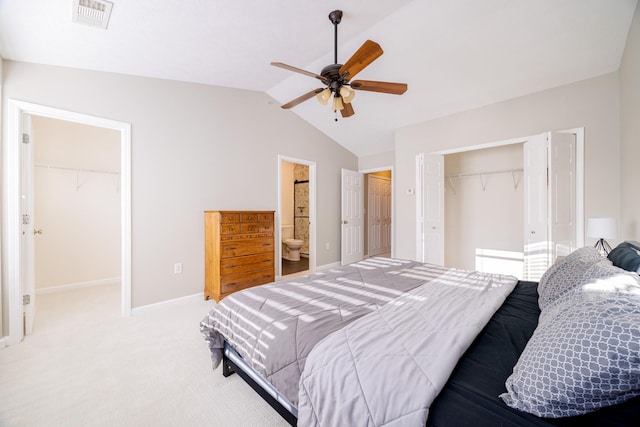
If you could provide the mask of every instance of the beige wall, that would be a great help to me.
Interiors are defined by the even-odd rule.
[[[360,157],[358,160],[358,170],[363,171],[382,168],[391,166],[395,164],[395,152],[391,151],[369,156]]]
[[[620,70],[621,126],[621,181],[622,185],[621,204],[621,222],[620,227],[621,239],[636,240],[640,241],[640,199],[638,189],[640,181],[640,168],[639,164],[640,158],[640,6],[638,6],[630,28]]]
[[[34,227],[44,231],[35,237],[35,289],[120,278],[120,273],[120,164],[120,132],[113,130],[36,116],[32,116],[32,141],[34,153]]]
[[[317,233],[319,237],[316,248],[318,266],[340,261],[340,169],[357,167],[357,157],[290,112],[283,110],[263,93],[180,82],[5,61],[3,104],[10,98],[130,123],[132,128],[132,307],[203,292],[203,211],[209,209],[263,209],[277,211],[278,154],[317,162]],[[176,262],[183,262],[183,274],[173,275],[173,267]],[[325,250],[325,242],[330,242],[331,250]]]
[[[620,202],[620,174],[615,172],[620,169],[620,105],[618,72],[563,86],[403,128],[396,132],[395,169],[394,181],[396,198],[394,222],[395,228],[396,256],[403,258],[415,258],[416,235],[415,196],[406,194],[406,189],[415,187],[415,155],[422,152],[429,153],[512,139],[541,133],[550,130],[560,130],[579,127],[585,127],[585,216],[607,216],[618,217]]]

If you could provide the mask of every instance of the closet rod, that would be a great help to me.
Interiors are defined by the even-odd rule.
[[[102,173],[107,174],[120,175],[120,172],[109,171],[92,169],[76,168],[57,166],[48,165],[40,164],[36,164],[33,166],[37,167],[42,168],[62,170],[78,172],[95,173]]]
[[[479,176],[493,174],[510,173],[523,172],[523,171],[522,167],[521,169],[511,169],[495,171],[483,172],[467,173],[463,173],[445,176],[445,178],[449,179],[451,178],[466,177]]]

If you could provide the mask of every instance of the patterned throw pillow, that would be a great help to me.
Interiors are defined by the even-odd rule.
[[[579,291],[579,287],[595,276],[586,272],[596,264],[603,264],[611,266],[611,262],[601,256],[597,249],[593,247],[584,247],[576,250],[563,259],[556,262],[544,273],[539,282],[538,288],[540,309],[543,310],[567,298],[570,298],[570,294]]]
[[[578,415],[623,402],[640,395],[640,279],[637,274],[627,272],[612,266],[603,270],[601,265],[594,270],[606,271],[606,278],[593,278],[587,283],[580,287],[581,291],[543,311],[539,324],[506,383],[507,392],[500,396],[505,403],[514,408],[542,417],[558,418]],[[610,269],[618,270],[618,274],[612,275]]]

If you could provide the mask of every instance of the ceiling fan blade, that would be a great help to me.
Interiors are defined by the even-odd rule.
[[[341,114],[343,118],[345,118],[353,116],[355,113],[353,108],[352,103],[344,103],[343,106],[344,107],[341,111]]]
[[[324,88],[318,88],[306,93],[295,99],[287,103],[282,105],[281,108],[285,109],[289,109],[313,97],[324,90]]]
[[[408,87],[406,83],[398,83],[375,81],[357,80],[350,83],[351,89],[358,90],[369,91],[400,95],[407,91]]]
[[[346,75],[347,80],[354,78],[356,74],[362,70],[383,54],[383,51],[379,44],[371,40],[367,40],[363,44],[340,69],[339,72],[341,76]]]
[[[295,67],[279,62],[271,62],[271,65],[274,66],[299,73],[305,75],[316,78],[322,81],[323,83],[328,84],[328,79],[320,75]]]

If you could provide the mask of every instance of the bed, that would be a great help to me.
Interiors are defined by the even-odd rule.
[[[624,273],[623,286],[615,288],[615,303],[631,301],[622,321],[606,319],[605,325],[623,326],[628,355],[616,359],[603,375],[624,371],[623,391],[602,387],[607,392],[577,406],[552,403],[541,404],[536,393],[546,394],[549,390],[525,390],[532,372],[539,376],[540,352],[550,350],[527,344],[552,341],[544,333],[566,320],[558,318],[574,311],[566,307],[575,305],[586,283],[596,276],[613,278],[622,271],[586,247],[554,265],[539,284],[517,281],[514,277],[456,270],[404,260],[378,258],[292,280],[281,281],[233,294],[220,302],[201,322],[201,330],[210,348],[214,369],[221,363],[224,376],[237,372],[292,425],[392,425],[465,426],[637,425],[640,418],[640,351],[634,343],[640,343],[640,281],[635,273]],[[558,378],[547,381],[557,394]],[[576,390],[563,390],[559,393],[576,394]],[[590,290],[587,305],[595,298]],[[585,277],[574,281],[566,277]],[[610,291],[605,299],[611,304]]]

